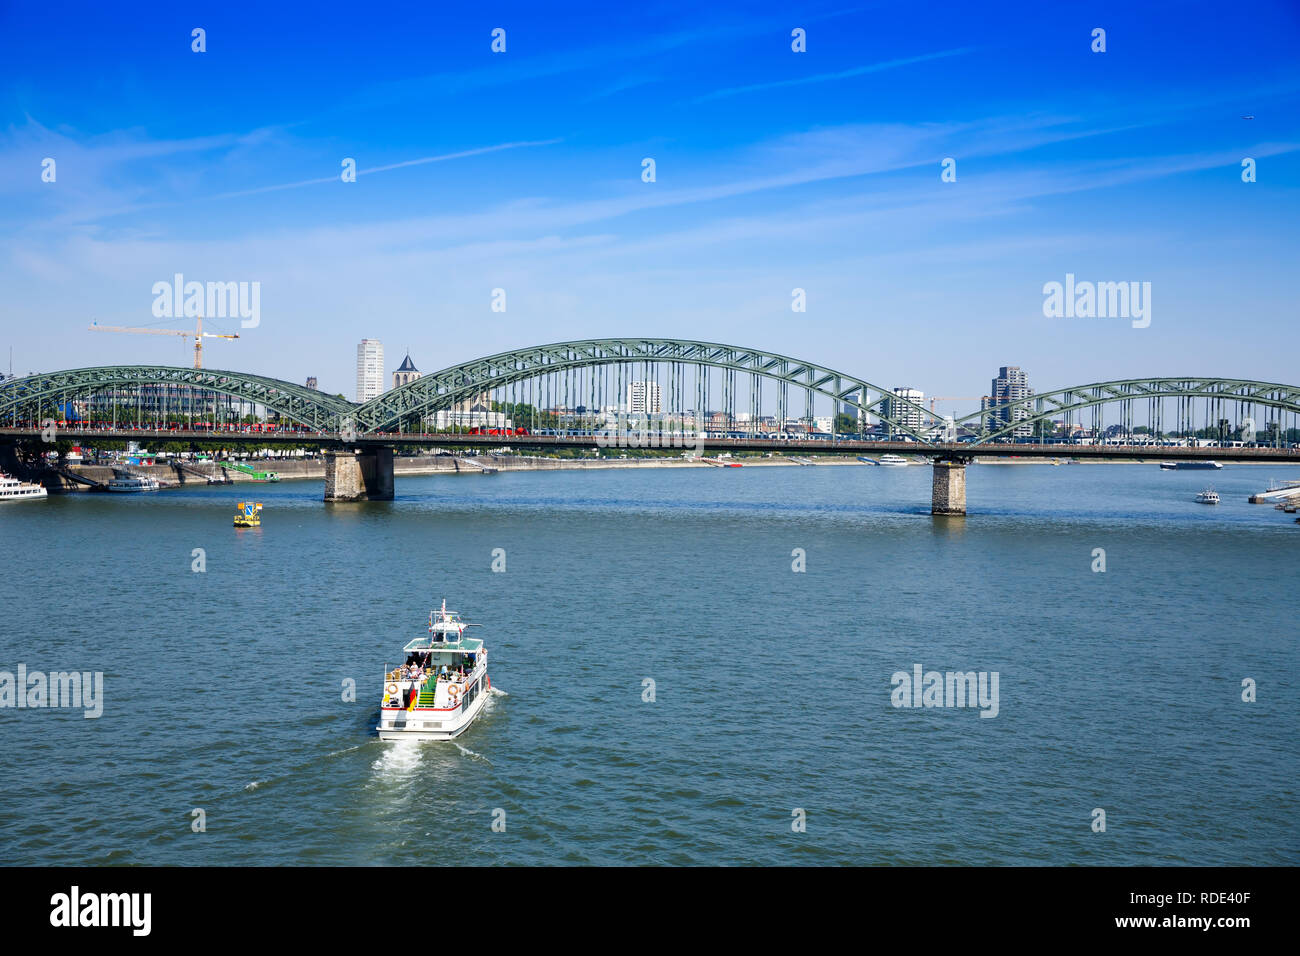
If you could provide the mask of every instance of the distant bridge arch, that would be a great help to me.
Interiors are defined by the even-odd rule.
[[[1070,422],[1087,410],[1099,411],[1103,406],[1119,404],[1121,425],[1133,421],[1135,403],[1148,403],[1146,424],[1155,431],[1187,431],[1195,422],[1189,406],[1186,414],[1175,409],[1168,421],[1172,428],[1164,429],[1166,400],[1206,401],[1206,419],[1233,410],[1237,426],[1257,406],[1300,415],[1300,386],[1236,379],[1201,376],[1119,380],[1063,388],[1004,403],[954,419],[954,426],[964,426],[980,433],[977,443],[995,442],[1013,436],[1016,430],[1058,420]]]
[[[84,368],[33,375],[0,383],[0,425],[17,419],[39,420],[57,409],[58,405],[115,390],[129,391],[149,386],[178,387],[222,394],[251,405],[260,405],[297,424],[316,430],[333,430],[352,408],[352,404],[310,388],[271,378],[232,371],[149,365],[133,365]]]

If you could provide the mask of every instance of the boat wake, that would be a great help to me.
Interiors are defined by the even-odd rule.
[[[403,776],[414,771],[420,762],[421,754],[419,742],[414,740],[389,741],[381,755],[372,765],[373,770],[384,776]]]
[[[326,756],[327,759],[353,752],[362,748],[365,744],[359,744],[339,750],[330,752]]]
[[[484,756],[475,752],[453,740],[452,742],[462,754],[473,759],[481,760],[491,765],[491,762]]]
[[[495,697],[506,697],[510,696],[506,691],[494,686],[489,688],[489,693]]]

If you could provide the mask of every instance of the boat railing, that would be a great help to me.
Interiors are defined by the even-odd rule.
[[[397,667],[386,670],[385,682],[411,682],[414,680],[422,685],[428,677],[432,676],[431,672],[427,670],[422,671],[418,677],[413,679],[405,667]]]
[[[482,683],[477,692],[482,693],[485,689],[486,664],[478,663],[469,673],[461,675],[450,674],[436,674],[431,670],[426,668],[417,679],[412,679],[405,667],[385,667],[385,684],[396,683],[403,697],[408,690],[414,690],[421,694],[435,692],[440,684],[456,686],[458,691],[449,692],[448,706],[438,708],[445,712],[460,711],[464,706],[467,698],[471,696],[471,690]]]

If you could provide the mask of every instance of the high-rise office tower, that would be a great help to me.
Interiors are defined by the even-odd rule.
[[[1029,418],[1032,413],[1027,404],[1013,405],[1006,404],[1031,397],[1033,393],[1027,383],[1027,375],[1019,366],[1000,367],[998,375],[992,380],[990,394],[982,403],[982,409],[991,409],[987,422],[989,429],[995,431]],[[1032,425],[1017,425],[1010,434],[1015,437],[1030,437],[1033,431]]]
[[[914,408],[889,398],[886,403],[886,413],[890,418],[905,424],[913,430],[919,432],[923,424],[924,414],[920,408]],[[922,404],[924,397],[923,391],[908,387],[897,387],[893,389],[894,395],[914,403],[918,406]]]
[[[364,339],[357,345],[356,386],[356,400],[361,403],[379,396],[383,391],[384,363],[384,352],[382,343],[378,340]]]
[[[627,389],[627,410],[629,414],[659,414],[661,410],[661,390],[658,382],[650,381],[628,382]]]

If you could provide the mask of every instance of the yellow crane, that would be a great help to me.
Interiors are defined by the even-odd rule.
[[[240,336],[236,334],[204,333],[202,329],[202,316],[197,316],[196,321],[196,329],[192,332],[184,330],[174,330],[143,328],[100,326],[93,320],[89,330],[96,331],[115,332],[137,334],[150,334],[194,336],[194,369],[202,369],[202,339],[207,338],[236,339]]]

